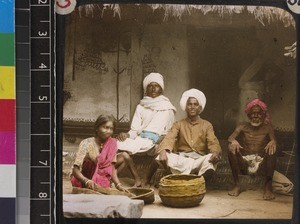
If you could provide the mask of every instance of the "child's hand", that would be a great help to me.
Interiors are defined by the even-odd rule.
[[[273,155],[276,151],[276,142],[273,140],[271,140],[264,149],[265,149],[265,152],[269,155]]]
[[[91,180],[87,180],[85,183],[86,188],[93,190],[95,189],[95,183]]]
[[[128,194],[128,190],[120,183],[116,185],[116,188],[120,191],[127,192]]]
[[[230,145],[229,149],[235,156],[235,154],[240,152],[240,149],[244,149],[243,148],[237,140],[233,140]]]
[[[129,134],[127,133],[123,133],[123,132],[119,134],[118,135],[116,138],[118,140],[122,142],[126,140],[128,137],[129,139]]]
[[[168,159],[167,154],[167,149],[166,151],[165,149],[161,151],[159,155],[159,159],[165,170],[167,170],[168,166],[167,167],[168,161],[167,163]]]

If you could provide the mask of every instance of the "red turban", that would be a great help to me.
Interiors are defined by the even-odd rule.
[[[268,112],[267,106],[264,102],[259,99],[257,99],[257,98],[253,100],[246,105],[245,110],[245,112],[248,116],[248,114],[254,105],[255,106],[259,106],[263,111],[265,115],[265,119],[264,123],[267,124],[271,123],[270,122],[270,116]]]

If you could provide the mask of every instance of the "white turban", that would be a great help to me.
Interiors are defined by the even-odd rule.
[[[155,82],[159,84],[163,91],[164,89],[164,85],[163,76],[161,74],[157,73],[151,73],[145,77],[143,81],[143,88],[146,93],[147,86],[152,82]]]
[[[188,90],[183,93],[180,102],[180,106],[183,111],[187,110],[186,109],[186,105],[187,101],[190,97],[196,98],[199,104],[202,108],[200,112],[200,113],[204,110],[206,103],[206,98],[203,92],[202,92],[198,90],[193,88],[193,89]]]

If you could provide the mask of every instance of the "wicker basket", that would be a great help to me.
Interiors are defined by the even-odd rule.
[[[172,207],[191,207],[199,205],[203,198],[206,192],[205,185],[205,181],[202,176],[192,175],[183,175],[185,174],[177,175],[174,174],[163,177],[160,181],[159,186],[159,191],[158,193],[164,205]]]
[[[149,204],[153,203],[155,199],[154,196],[154,190],[149,188],[128,188],[127,190],[131,193],[137,196],[131,197],[133,199],[138,199],[143,200],[145,204]]]

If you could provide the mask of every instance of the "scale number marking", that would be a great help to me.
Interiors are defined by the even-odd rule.
[[[48,2],[48,0],[38,0],[38,4],[47,4]]]
[[[49,165],[48,164],[48,161],[46,159],[45,162],[39,161],[39,163],[45,166]]]
[[[40,192],[38,196],[40,197],[38,198],[47,198],[48,196],[49,195],[45,192]]]
[[[300,0],[287,0],[287,4],[289,9],[293,12],[297,14],[300,14]]]

